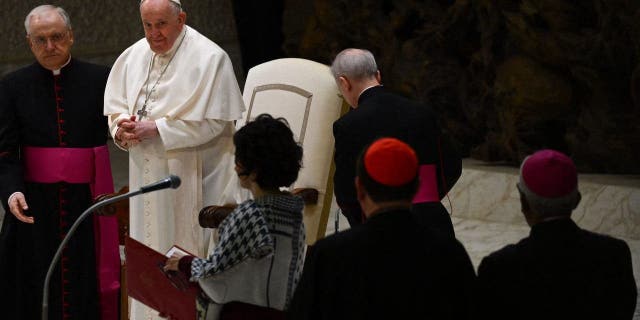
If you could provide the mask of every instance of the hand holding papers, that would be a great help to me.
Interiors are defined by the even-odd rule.
[[[164,272],[175,271],[179,271],[179,262],[181,257],[188,256],[193,256],[193,255],[182,249],[174,245],[165,255],[169,258],[163,267]]]
[[[183,249],[178,246],[174,245],[169,250],[165,255],[165,256],[169,258],[171,257],[175,257],[179,258],[183,256],[190,255],[194,255],[190,253]]]
[[[180,258],[186,256],[194,256],[183,249],[175,245],[164,255],[169,258],[165,263],[159,265],[159,266],[174,286],[179,289],[184,291],[188,286],[189,281],[185,275],[179,271],[179,267],[178,266]]]
[[[127,269],[128,295],[165,315],[175,319],[196,319],[196,308],[195,303],[199,288],[197,284],[188,281],[182,273],[171,271],[164,272],[164,267],[167,260],[166,256],[131,238],[126,238],[125,244]],[[179,250],[187,254],[189,253],[176,247],[175,253]]]

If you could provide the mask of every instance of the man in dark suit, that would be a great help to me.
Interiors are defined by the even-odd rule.
[[[443,235],[416,222],[410,211],[411,203],[417,188],[418,160],[414,151],[405,143],[393,138],[385,138],[375,141],[358,160],[357,177],[355,181],[357,197],[367,218],[366,222],[318,241],[306,259],[302,277],[289,307],[290,319],[470,319],[472,292],[475,281],[475,272],[465,249],[455,238]]]
[[[420,188],[413,202],[416,215],[422,222],[453,235],[453,227],[448,213],[440,201],[461,175],[461,158],[445,143],[441,143],[441,134],[433,111],[426,106],[397,95],[387,92],[381,84],[381,76],[372,53],[362,49],[345,49],[336,56],[331,69],[341,93],[352,109],[334,123],[333,130],[335,141],[335,161],[336,167],[334,179],[335,193],[338,204],[352,226],[363,223],[362,211],[356,197],[354,183],[356,159],[364,147],[381,137],[394,137],[406,142],[417,152],[420,165]]]
[[[489,255],[482,260],[478,272],[480,290],[478,294],[482,318],[489,319],[632,319],[636,304],[637,292],[632,269],[630,250],[625,242],[611,237],[594,233],[581,229],[569,218],[581,199],[578,189],[576,169],[571,159],[562,153],[551,150],[541,150],[524,159],[520,171],[520,179],[517,185],[520,195],[522,211],[527,222],[531,227],[531,235],[514,245],[510,245]]]

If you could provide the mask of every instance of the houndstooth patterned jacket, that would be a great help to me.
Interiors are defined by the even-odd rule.
[[[191,265],[192,281],[198,281],[204,292],[214,303],[221,304],[231,301],[239,301],[283,310],[292,296],[301,274],[304,256],[305,235],[302,217],[303,200],[299,197],[288,194],[268,195],[256,199],[243,202],[220,224],[218,245],[208,259],[195,258]]]

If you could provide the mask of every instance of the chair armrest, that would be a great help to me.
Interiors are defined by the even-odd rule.
[[[222,206],[214,206],[216,205],[207,206],[201,209],[198,216],[200,226],[204,228],[217,228],[224,219],[236,208],[236,204],[230,204]]]
[[[312,188],[295,188],[292,192],[292,194],[300,196],[303,200],[305,205],[313,205],[317,204],[318,200],[319,193],[316,189]]]
[[[217,228],[224,219],[238,206],[234,204],[228,204],[223,206],[217,206],[215,205],[207,206],[201,209],[198,216],[200,226],[204,228]],[[305,205],[310,205],[317,204],[319,193],[316,189],[310,188],[297,188],[292,191],[292,194],[302,197]]]
[[[129,199],[123,199],[121,200],[104,206],[96,209],[96,213],[102,215],[116,215],[118,222],[118,236],[120,245],[124,245],[124,238],[129,235]],[[94,201],[94,203],[117,196],[130,192],[128,186],[123,186],[119,191],[115,193],[105,194],[98,195]]]

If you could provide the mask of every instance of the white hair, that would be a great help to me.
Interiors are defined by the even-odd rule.
[[[41,5],[36,7],[30,11],[30,13],[26,16],[24,24],[27,35],[31,34],[30,33],[30,23],[33,17],[37,17],[44,13],[52,10],[56,10],[61,17],[65,23],[66,27],[70,30],[72,29],[70,18],[68,14],[62,7],[51,5]]]
[[[178,0],[167,0],[170,4],[173,10],[176,15],[181,13],[183,11],[182,8],[181,2]],[[141,0],[140,3],[140,8],[142,5],[146,0]]]
[[[573,210],[576,203],[579,199],[579,191],[577,186],[569,193],[563,196],[552,198],[540,196],[531,190],[527,185],[523,178],[522,169],[527,160],[531,156],[527,156],[522,162],[520,169],[519,182],[518,180],[517,187],[524,195],[531,209],[536,212],[545,215],[560,213],[571,213]]]
[[[355,80],[368,79],[376,76],[378,69],[374,56],[369,50],[349,48],[342,51],[336,56],[331,66],[331,71],[335,79],[341,76],[344,76]]]

